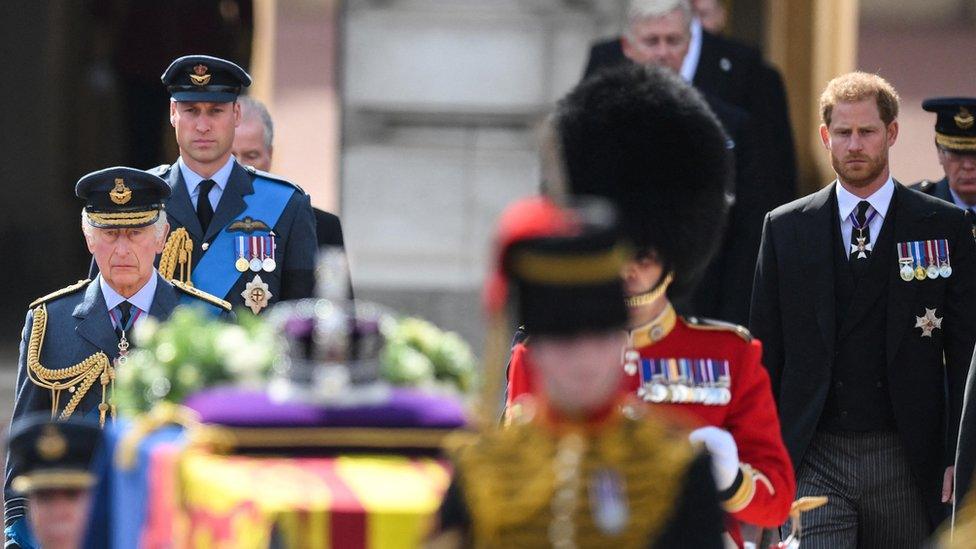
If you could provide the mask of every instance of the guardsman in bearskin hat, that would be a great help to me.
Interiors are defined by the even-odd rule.
[[[712,454],[716,484],[726,510],[737,520],[768,527],[778,526],[786,520],[795,492],[793,469],[783,443],[768,376],[761,362],[761,347],[743,327],[701,319],[677,317],[670,301],[691,289],[718,242],[727,208],[726,188],[731,177],[724,133],[698,94],[683,82],[662,70],[634,68],[605,73],[581,84],[560,102],[554,121],[554,135],[563,160],[564,186],[574,195],[604,195],[620,206],[626,235],[635,247],[637,256],[622,271],[630,321],[623,359],[624,390],[655,407],[686,412],[703,427],[693,432],[692,440],[703,443]],[[529,349],[532,340],[515,345],[509,372],[509,406],[518,407],[521,395],[535,392]],[[741,542],[737,523],[729,520],[729,535]]]
[[[935,134],[935,144],[939,161],[944,171],[944,177],[939,181],[923,180],[909,187],[954,204],[969,212],[971,221],[976,225],[976,153],[976,98],[954,97],[929,98],[922,102],[923,110],[936,113]]]
[[[170,282],[161,277],[153,266],[154,257],[162,249],[169,227],[163,203],[171,190],[161,178],[133,168],[113,167],[91,173],[77,181],[75,194],[86,202],[81,214],[81,226],[87,246],[99,268],[99,274],[35,300],[27,313],[20,346],[19,367],[13,416],[14,420],[34,412],[45,411],[50,419],[65,420],[71,417],[89,417],[103,425],[114,413],[111,399],[115,368],[124,367],[125,356],[131,344],[131,330],[148,316],[164,321],[181,302],[208,308],[219,315],[229,315],[230,305],[222,300],[179,282]],[[5,522],[8,526],[23,515],[11,506],[10,481],[20,473],[21,464],[12,455],[7,461]]]
[[[29,520],[19,520],[5,531],[8,539],[6,547],[57,549],[72,549],[81,547],[88,526],[91,503],[91,489],[97,479],[91,471],[93,456],[103,440],[97,423],[74,419],[64,422],[55,422],[45,414],[36,414],[20,419],[12,425],[8,441],[11,458],[25,465],[10,481],[13,496],[10,504],[22,513],[26,513]]]
[[[621,240],[614,225],[612,208],[605,202],[581,202],[572,209],[562,209],[546,198],[535,198],[513,204],[500,219],[497,272],[487,286],[488,307],[497,328],[508,306],[532,331],[533,378],[539,389],[521,400],[520,413],[502,428],[489,420],[475,440],[463,439],[455,449],[455,477],[442,505],[436,547],[721,547],[722,514],[718,505],[706,454],[694,451],[686,433],[618,390],[624,373],[618,363],[628,317],[619,271],[630,258],[630,248]],[[488,403],[494,402],[490,381],[485,392]]]

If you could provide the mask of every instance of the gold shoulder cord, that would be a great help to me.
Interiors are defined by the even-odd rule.
[[[114,377],[114,371],[107,356],[101,351],[70,367],[58,369],[49,369],[42,366],[39,359],[46,330],[46,305],[42,304],[34,310],[32,327],[27,350],[27,372],[30,380],[35,384],[51,391],[52,408],[51,413],[53,420],[57,414],[62,390],[68,389],[73,395],[58,418],[61,422],[68,419],[73,413],[78,404],[98,379],[102,386],[102,400],[99,406],[99,423],[103,428],[109,407],[106,401],[106,388]]]
[[[160,257],[159,272],[164,278],[171,281],[176,280],[192,286],[191,277],[193,242],[185,228],[181,227],[173,231],[169,236]],[[179,267],[179,275],[177,276],[177,267]]]

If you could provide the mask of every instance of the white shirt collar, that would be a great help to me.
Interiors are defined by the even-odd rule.
[[[196,195],[196,189],[200,182],[207,179],[191,170],[182,160],[181,156],[177,162],[179,168],[182,176],[186,184],[188,193],[191,197]],[[213,180],[222,193],[226,186],[236,158],[232,154],[226,163],[216,172],[209,179]]]
[[[692,82],[697,69],[701,54],[702,40],[702,27],[699,18],[693,18],[690,26],[691,36],[688,51],[685,56],[680,71],[680,76],[687,82]]]
[[[949,191],[954,203],[960,208],[965,209],[963,210],[968,210],[972,208],[976,208],[976,206],[972,206],[963,201],[955,191],[950,187]]]
[[[882,219],[885,218],[892,197],[894,192],[894,183],[890,175],[886,182],[876,191],[866,199]],[[857,206],[862,199],[849,192],[837,181],[835,184],[836,194],[838,202],[839,213],[841,221],[845,220]]]
[[[152,274],[146,284],[132,296],[127,299],[122,296],[109,286],[103,277],[99,274],[99,285],[106,303],[107,310],[111,311],[117,307],[121,302],[126,300],[145,313],[150,311],[157,285],[157,273],[154,269]]]

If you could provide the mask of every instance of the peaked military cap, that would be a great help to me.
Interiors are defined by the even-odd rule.
[[[974,116],[976,112],[976,98],[956,97],[927,98],[922,104],[923,109],[937,114],[935,129],[937,144],[946,149],[957,151],[976,151],[976,126]]]
[[[242,88],[251,85],[251,78],[247,72],[235,63],[215,57],[204,55],[187,55],[174,60],[160,77],[174,101],[197,101],[223,103],[235,101]]]
[[[504,212],[500,220],[496,240],[498,263],[495,276],[489,282],[488,290],[489,308],[497,310],[509,297],[516,306],[518,320],[531,334],[568,335],[585,331],[601,331],[624,327],[628,317],[621,276],[622,266],[631,258],[630,249],[620,238],[613,208],[605,201],[598,199],[577,200],[571,208],[560,207],[547,198],[534,198],[515,203]]]
[[[647,254],[657,258],[665,270],[673,274],[672,297],[680,296],[693,288],[720,242],[732,195],[734,167],[728,138],[717,119],[698,92],[669,70],[657,67],[626,66],[601,72],[577,85],[557,106],[555,121],[569,192],[575,195],[596,195],[608,198],[618,209],[624,235],[636,248],[638,255]]]
[[[12,425],[9,438],[9,451],[11,460],[21,465],[19,475],[12,480],[11,487],[18,492],[25,493],[49,489],[77,489],[90,488],[96,479],[90,470],[93,454],[102,442],[102,432],[97,424],[81,420],[73,419],[63,422],[54,422],[49,415],[42,413],[23,417]]]
[[[126,167],[112,167],[90,173],[82,177],[76,184],[75,191],[77,196],[86,202],[85,209],[90,225],[100,228],[135,228],[147,226],[156,222],[159,217],[159,213],[164,207],[164,200],[170,196],[171,188],[163,179],[138,169]]]

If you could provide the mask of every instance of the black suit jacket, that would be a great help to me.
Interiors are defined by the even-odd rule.
[[[784,441],[797,468],[818,426],[831,381],[835,345],[879,298],[887,300],[886,339],[887,376],[896,425],[934,526],[944,517],[946,509],[940,502],[943,472],[953,461],[966,377],[976,338],[976,248],[969,221],[960,209],[897,184],[866,275],[870,280],[888,280],[887,295],[882,295],[883,284],[867,285],[854,297],[845,316],[840,317],[835,310],[833,269],[837,243],[833,225],[836,221],[835,184],[774,210],[766,216],[754,285],[750,329],[763,342],[764,358],[780,413]],[[903,281],[900,276],[895,243],[931,239],[948,239],[953,273],[949,278]],[[921,337],[921,328],[915,328],[916,317],[925,315],[927,307],[944,319],[932,337]]]
[[[791,200],[796,196],[796,157],[785,87],[778,71],[764,62],[758,50],[703,30],[700,58],[692,83],[698,89],[746,111],[753,119],[756,140],[767,153],[764,160],[770,177],[770,183],[766,190],[766,211]],[[591,48],[584,74],[585,78],[604,68],[625,64],[630,62],[624,55],[620,36],[595,43]]]
[[[918,191],[940,199],[953,204],[955,203],[951,195],[948,179],[944,178],[938,181],[924,180],[914,183],[908,187]]]
[[[340,218],[332,213],[313,207],[313,211],[316,224],[316,238],[318,247],[333,246],[344,248],[344,241]]]

